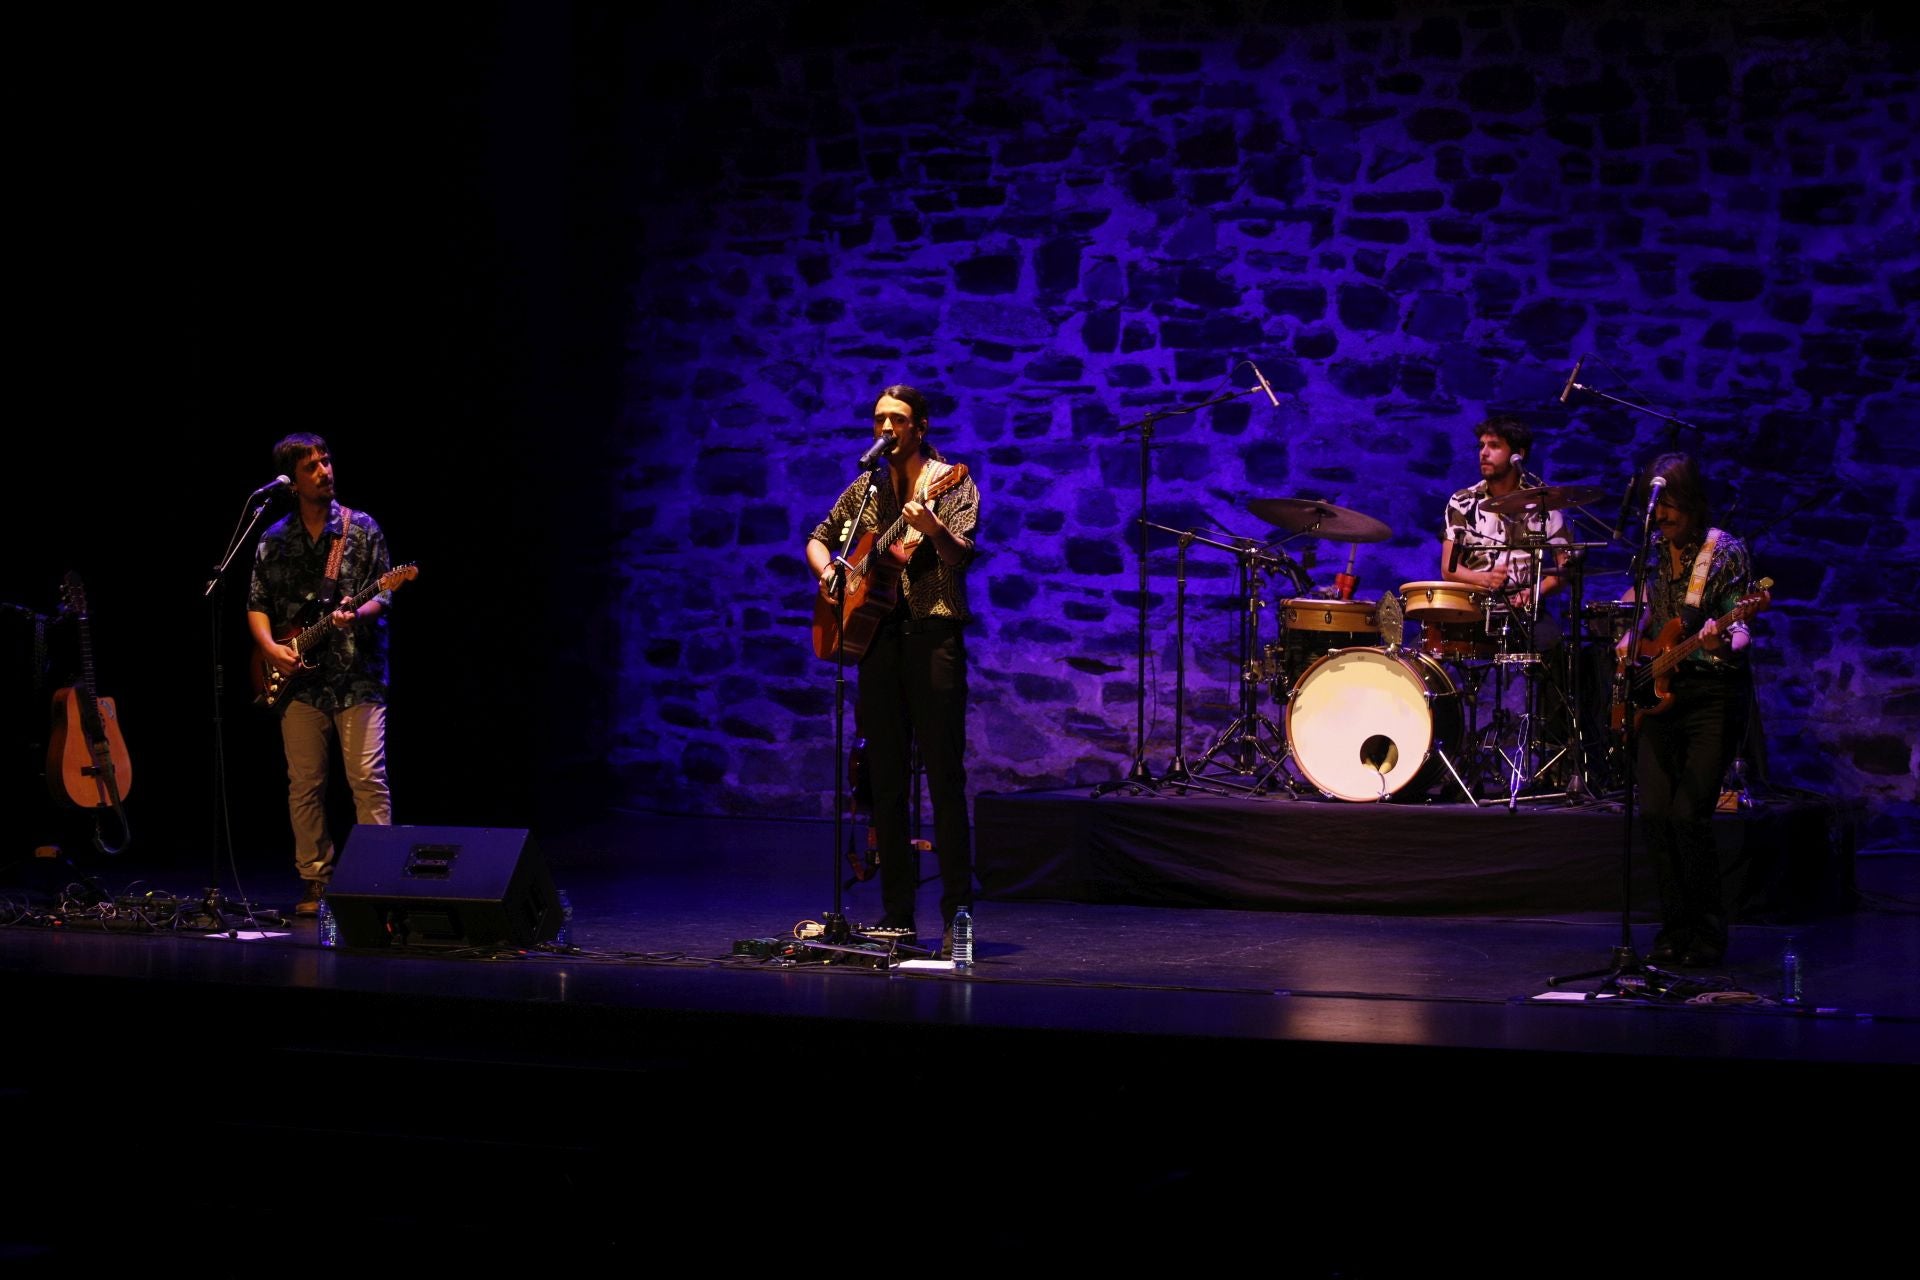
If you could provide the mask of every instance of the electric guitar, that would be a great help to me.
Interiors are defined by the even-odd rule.
[[[828,660],[839,660],[846,665],[858,663],[865,655],[879,627],[899,602],[899,582],[908,558],[899,541],[908,527],[903,514],[885,530],[864,532],[849,559],[842,586],[842,601],[831,600],[816,591],[812,634],[816,656]],[[923,501],[926,506],[966,478],[967,467],[957,464],[930,485]],[[845,642],[841,645],[843,615]]]
[[[274,666],[262,649],[256,648],[251,671],[256,704],[269,710],[281,710],[290,693],[313,667],[307,658],[322,648],[337,628],[332,625],[330,610],[304,629],[297,626],[275,631],[274,639],[294,649],[300,658],[300,664],[292,671],[283,673]],[[390,591],[418,576],[417,564],[410,563],[392,568],[350,599],[339,604],[336,609],[356,610],[382,592]]]
[[[80,678],[75,685],[57,690],[53,696],[53,719],[46,774],[54,801],[77,808],[112,809],[127,840],[131,833],[121,804],[132,783],[130,758],[121,732],[114,700],[97,694],[85,589],[78,574],[69,570],[63,581],[63,609],[77,618],[81,663]],[[109,847],[97,832],[96,843],[105,853],[117,853],[121,847]]]
[[[1626,710],[1630,704],[1635,708],[1634,728],[1637,733],[1646,717],[1665,713],[1672,705],[1671,676],[1677,665],[1703,645],[1698,632],[1681,641],[1682,619],[1670,618],[1655,637],[1641,637],[1621,660],[1612,710],[1612,728],[1617,732],[1624,731]],[[1741,599],[1732,610],[1715,621],[1723,636],[1728,625],[1745,620],[1770,606],[1773,579],[1764,577],[1757,583],[1758,591]]]

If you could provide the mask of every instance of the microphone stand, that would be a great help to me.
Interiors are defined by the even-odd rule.
[[[832,909],[826,914],[824,941],[836,945],[845,944],[851,936],[843,911],[843,883],[838,872],[843,841],[843,801],[847,784],[847,764],[844,743],[846,695],[846,626],[848,619],[847,576],[850,566],[845,558],[860,535],[862,518],[869,504],[878,496],[878,476],[887,466],[884,453],[866,469],[867,482],[858,506],[842,529],[841,545],[832,557],[829,568],[833,575],[832,594],[839,615],[835,643],[835,723],[834,746],[835,774],[833,797],[834,820],[832,852],[830,866],[834,888]],[[880,552],[877,545],[870,555]]]
[[[1625,767],[1621,864],[1621,907],[1619,939],[1612,951],[1609,967],[1547,978],[1548,987],[1604,976],[1598,995],[1607,994],[1640,997],[1656,994],[1684,980],[1681,976],[1655,967],[1640,959],[1631,937],[1632,846],[1637,786],[1637,717],[1626,687],[1615,691],[1622,702]],[[1635,609],[1622,671],[1630,674],[1637,657],[1648,604],[1647,579],[1652,539],[1652,506],[1649,502],[1634,560],[1633,585]]]
[[[1160,794],[1154,777],[1146,762],[1145,727],[1145,675],[1148,634],[1148,576],[1149,530],[1148,511],[1151,443],[1155,424],[1167,418],[1186,415],[1262,390],[1258,385],[1249,388],[1232,390],[1185,408],[1150,413],[1118,428],[1119,435],[1138,429],[1140,445],[1140,501],[1137,525],[1139,530],[1137,651],[1136,660],[1136,745],[1132,764],[1126,778],[1098,784],[1091,794],[1097,798],[1122,790],[1129,794]]]
[[[203,588],[203,599],[208,602],[209,662],[212,726],[213,825],[211,864],[201,907],[217,931],[231,929],[222,908],[227,904],[220,891],[223,860],[234,867],[237,885],[237,862],[232,845],[229,792],[224,737],[224,638],[221,624],[224,576],[239,552],[250,541],[266,509],[282,486],[278,481],[248,496],[251,508]],[[244,921],[252,922],[255,913],[243,894],[238,906]]]

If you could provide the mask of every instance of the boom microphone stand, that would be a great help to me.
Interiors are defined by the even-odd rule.
[[[1138,567],[1138,608],[1136,673],[1136,747],[1131,767],[1125,779],[1100,783],[1092,792],[1095,798],[1123,790],[1129,794],[1159,794],[1155,778],[1146,763],[1145,729],[1146,659],[1148,640],[1148,562],[1150,525],[1147,517],[1149,493],[1151,443],[1155,424],[1167,418],[1186,415],[1265,389],[1264,378],[1255,387],[1230,391],[1185,408],[1152,413],[1118,428],[1120,434],[1138,430],[1140,443],[1140,499],[1137,526],[1139,530]]]
[[[1616,698],[1622,699],[1625,766],[1621,867],[1621,901],[1620,934],[1608,968],[1548,978],[1548,987],[1596,977],[1605,977],[1599,993],[1643,997],[1685,980],[1679,975],[1652,967],[1639,957],[1631,937],[1632,850],[1637,784],[1637,736],[1635,707],[1625,697],[1625,690],[1616,690]],[[1647,573],[1651,549],[1654,497],[1659,490],[1656,484],[1649,493],[1642,532],[1636,548],[1633,573],[1634,617],[1629,637],[1624,669],[1630,671],[1636,658],[1648,604]]]
[[[886,469],[885,450],[875,456],[866,471],[866,484],[859,503],[849,520],[842,527],[839,547],[830,561],[831,582],[825,588],[837,611],[834,659],[835,711],[834,758],[835,762],[833,850],[829,864],[834,887],[832,908],[825,918],[825,942],[837,945],[846,943],[851,935],[843,910],[843,883],[838,872],[844,833],[842,800],[847,790],[847,763],[844,742],[844,727],[846,708],[846,628],[849,617],[848,578],[851,567],[846,558],[860,534],[866,508],[877,496],[880,473]],[[878,546],[869,554],[881,554]]]
[[[208,602],[209,658],[213,753],[213,834],[211,864],[201,907],[218,931],[230,928],[222,907],[232,905],[223,898],[220,887],[223,863],[234,865],[224,733],[224,638],[221,624],[224,576],[241,549],[249,544],[270,502],[289,485],[288,477],[282,474],[247,497],[241,524],[203,589],[203,598]],[[244,901],[238,904],[246,921],[253,920],[252,905]]]

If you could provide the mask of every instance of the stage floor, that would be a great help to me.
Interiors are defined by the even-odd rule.
[[[320,950],[310,921],[259,941],[17,925],[0,930],[0,990],[15,1030],[0,1066],[7,1125],[35,1174],[9,1204],[4,1242],[16,1258],[96,1261],[197,1223],[218,1222],[224,1251],[272,1250],[300,1239],[379,1256],[496,1261],[516,1249],[612,1262],[667,1239],[705,1242],[719,1260],[772,1264],[818,1246],[821,1223],[856,1256],[938,1248],[948,1200],[981,1249],[1074,1248],[1107,1261],[1163,1250],[1271,1245],[1274,1204],[1287,1204],[1289,1274],[1396,1274],[1397,1245],[1370,1224],[1522,1203],[1550,1175],[1565,1194],[1604,1194],[1643,1173],[1662,1121],[1639,1106],[1709,1107],[1717,1116],[1793,1116],[1787,1125],[1714,1126],[1722,1168],[1782,1159],[1813,1184],[1829,1138],[1803,1117],[1841,1107],[1854,1131],[1909,1130],[1912,1066],[1920,1060],[1920,858],[1861,856],[1852,907],[1793,925],[1738,924],[1719,996],[1699,1003],[1581,1000],[1601,983],[1550,979],[1609,965],[1618,913],[1552,910],[1432,915],[982,899],[975,976],[819,965],[784,968],[730,956],[736,941],[787,934],[835,904],[856,924],[878,915],[877,884],[844,885],[830,825],[636,816],[535,839],[575,906],[575,954],[480,956]],[[103,887],[199,896],[197,870],[110,864],[96,870]],[[1809,1005],[1791,1012],[1769,1003],[1788,931],[1805,957]],[[246,891],[286,904],[297,887],[284,872],[257,872]],[[703,1230],[719,1202],[756,1224],[743,1238]],[[1486,1261],[1480,1245],[1458,1240],[1421,1256]],[[7,900],[24,905],[44,888],[16,876]],[[921,924],[935,933],[934,886],[924,885]],[[1127,1222],[1088,1238],[1090,1213]],[[1487,1165],[1489,1148],[1530,1153]]]

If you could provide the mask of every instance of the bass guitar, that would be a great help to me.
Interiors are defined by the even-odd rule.
[[[47,779],[54,801],[73,807],[112,811],[120,824],[123,838],[118,846],[107,845],[96,821],[95,845],[108,854],[118,853],[131,838],[122,803],[132,783],[130,758],[122,735],[114,699],[97,695],[86,592],[78,574],[69,570],[63,581],[63,609],[77,619],[81,665],[80,678],[75,685],[57,690],[53,696],[53,721],[48,750]]]
[[[882,621],[898,605],[900,578],[909,558],[898,542],[908,528],[904,514],[883,531],[864,532],[848,560],[848,568],[843,576],[842,599],[835,601],[816,591],[812,633],[816,657],[849,665],[858,663],[865,655]],[[956,464],[930,485],[923,501],[928,506],[967,477],[966,466]]]
[[[1624,731],[1627,708],[1634,707],[1634,729],[1637,734],[1645,718],[1666,712],[1672,705],[1671,676],[1676,666],[1703,645],[1699,633],[1680,640],[1681,618],[1669,619],[1656,636],[1640,638],[1623,657],[1618,674],[1612,710],[1612,727],[1616,733]],[[1746,619],[1770,606],[1773,579],[1764,577],[1757,583],[1758,591],[1741,599],[1733,609],[1715,621],[1723,636],[1726,627]]]
[[[270,710],[282,710],[287,698],[305,674],[314,668],[307,658],[323,648],[335,630],[329,613],[303,629],[297,626],[276,631],[274,639],[295,650],[301,661],[291,672],[280,672],[263,650],[256,648],[251,671],[256,704]],[[392,568],[350,599],[338,605],[337,609],[356,610],[381,593],[393,590],[418,576],[418,565],[410,563]]]

